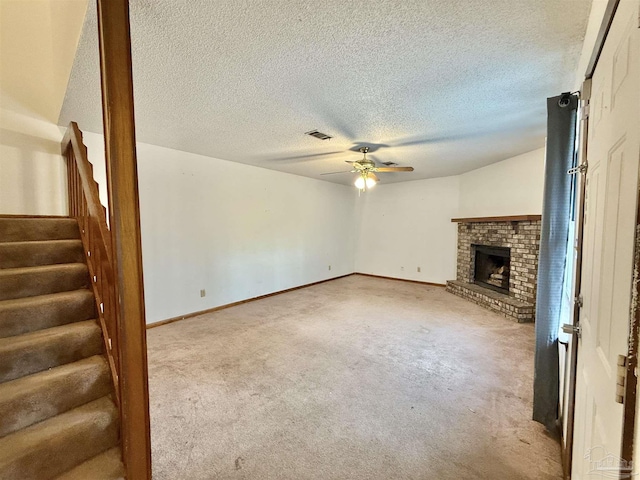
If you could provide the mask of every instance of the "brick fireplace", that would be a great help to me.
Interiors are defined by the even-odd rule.
[[[540,237],[541,217],[537,215],[452,219],[458,226],[457,278],[447,282],[447,291],[520,322],[534,321],[535,314],[538,258]]]

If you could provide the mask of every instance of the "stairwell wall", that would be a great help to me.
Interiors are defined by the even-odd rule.
[[[56,124],[64,98],[87,7],[88,0],[34,0],[30,1],[0,1],[0,213],[28,215],[67,215],[66,184],[66,170],[59,146],[64,133]]]
[[[354,231],[353,224],[356,193],[354,188],[146,144],[140,142],[137,146],[147,322],[152,323],[314,282],[352,273],[354,269]],[[104,202],[104,148],[102,135],[85,133],[84,137]],[[200,297],[200,289],[205,289],[206,297]]]
[[[60,153],[60,145],[63,135],[59,127],[53,123],[5,109],[0,109],[0,213],[5,214],[38,215],[67,215],[66,170],[64,160]]]

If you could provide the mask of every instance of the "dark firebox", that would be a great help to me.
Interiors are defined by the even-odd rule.
[[[510,257],[510,248],[481,245],[473,245],[475,262],[474,265],[474,283],[507,294],[509,293]]]

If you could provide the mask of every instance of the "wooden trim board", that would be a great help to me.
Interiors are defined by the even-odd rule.
[[[348,274],[302,285],[271,293],[227,304],[222,305],[208,309],[194,312],[160,321],[151,323],[146,325],[147,329],[158,327],[178,321],[213,312],[229,308],[251,302],[294,291],[338,279],[347,277],[356,274],[354,273]]]
[[[208,309],[194,312],[160,321],[151,323],[146,325],[147,329],[158,327],[186,319],[195,317],[201,315],[218,311],[251,302],[298,290],[327,282],[354,275],[360,275],[375,278],[386,279],[439,287],[446,287],[446,285],[442,284],[405,279],[356,272],[306,284],[267,294],[227,304],[222,305]]]
[[[356,272],[355,275],[360,275],[375,278],[385,279],[419,284],[431,286],[442,287],[446,287],[446,284],[444,284],[422,281],[405,279],[394,277],[385,276]]]
[[[620,2],[620,0],[608,0],[602,21],[599,29],[594,47],[585,74],[585,79],[591,79],[594,73],[604,46],[608,34],[613,21],[614,16]]]
[[[577,372],[577,358],[579,345],[577,333],[571,336],[571,346],[570,355],[567,355],[565,362],[568,362],[568,376],[565,380],[567,395],[567,400],[562,413],[566,420],[567,432],[564,436],[564,428],[559,428],[562,440],[560,444],[563,469],[566,479],[571,477],[573,453],[575,414],[575,391]],[[583,247],[586,182],[584,176],[578,175],[578,212],[576,218],[577,225],[576,232],[576,244],[574,268],[573,296],[577,296],[581,290],[582,278]],[[588,163],[587,152],[587,144],[589,125],[589,117],[583,115],[580,121],[580,142],[579,161],[584,164]],[[583,109],[588,110],[590,104],[592,80],[588,79],[583,82],[580,101]],[[572,322],[575,326],[579,325],[580,315],[580,308],[574,308]]]
[[[457,218],[452,218],[451,221],[453,223],[475,223],[498,222],[507,222],[530,221],[537,221],[541,220],[542,216],[540,215],[516,215],[514,216],[505,216],[483,217]]]
[[[120,437],[126,478],[132,480],[151,480],[152,472],[147,351],[142,254],[134,111],[133,81],[129,5],[129,0],[97,0],[98,52],[99,52],[106,173],[109,207],[109,222],[117,306],[117,331],[119,363],[118,380],[120,391]]]

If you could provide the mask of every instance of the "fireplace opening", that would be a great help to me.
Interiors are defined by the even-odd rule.
[[[474,258],[474,283],[478,284],[482,286],[505,294],[509,294],[510,256],[510,248],[481,245],[473,245],[475,253]]]

